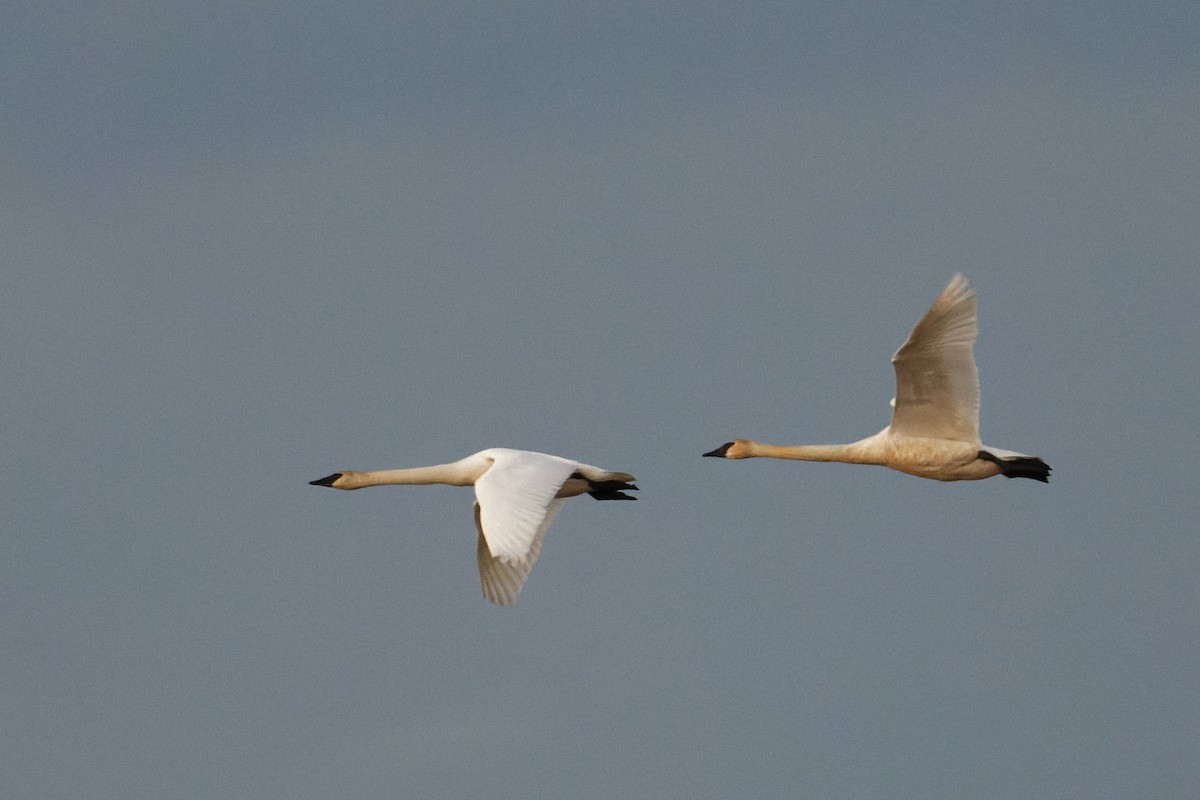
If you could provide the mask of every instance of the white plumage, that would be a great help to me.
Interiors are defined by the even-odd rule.
[[[505,448],[489,448],[452,463],[423,467],[365,472],[341,471],[310,483],[349,491],[369,486],[442,484],[458,486],[474,485],[476,498],[474,511],[477,533],[477,558],[483,594],[492,602],[503,605],[514,603],[539,555],[546,531],[566,498],[586,493],[600,500],[637,499],[623,492],[637,489],[630,474],[606,470],[553,455]]]

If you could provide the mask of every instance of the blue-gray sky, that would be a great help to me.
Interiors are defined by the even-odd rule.
[[[37,3],[0,10],[0,198],[3,461],[0,795],[25,798],[732,797],[780,798],[1187,797],[1200,792],[1200,653],[1196,476],[1200,281],[1200,13],[1193,3],[742,3]],[[941,484],[869,467],[699,458],[735,435],[782,443],[851,441],[884,427],[893,385],[888,358],[950,276],[961,270],[979,291],[983,440],[1045,457],[1054,480]],[[447,462],[491,445],[544,450],[639,476],[638,504],[568,503],[516,608],[489,607],[476,585],[469,490],[439,487],[336,493],[306,485],[331,471]]]

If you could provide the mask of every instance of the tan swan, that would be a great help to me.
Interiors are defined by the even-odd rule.
[[[920,477],[944,481],[977,480],[1001,474],[1009,478],[1027,478],[1047,483],[1051,469],[1041,458],[981,445],[978,432],[979,398],[978,375],[972,349],[977,336],[976,296],[962,274],[953,277],[892,358],[897,380],[891,424],[877,434],[849,444],[780,446],[739,439],[721,446],[703,456],[736,459],[759,457],[879,465]]]
[[[425,467],[364,472],[339,471],[310,484],[348,490],[380,485],[417,485],[438,484],[475,487],[474,517],[477,533],[477,560],[483,594],[492,602],[504,606],[515,602],[540,552],[544,536],[565,499],[587,493],[598,500],[636,500],[624,491],[637,489],[632,474],[602,469],[549,454],[492,447],[452,463]]]

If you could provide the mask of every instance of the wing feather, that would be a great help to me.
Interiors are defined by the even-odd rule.
[[[549,517],[557,493],[577,467],[574,462],[554,456],[524,451],[494,449],[488,452],[493,459],[493,465],[475,481],[475,492],[480,511],[480,528],[493,557],[507,563],[520,563],[528,558],[535,540]]]
[[[892,430],[907,435],[978,443],[979,392],[978,375],[973,355],[973,345],[977,336],[976,297],[966,279],[960,274],[953,277],[892,358],[896,376],[896,396],[893,401]]]
[[[536,533],[524,560],[507,562],[492,555],[482,528],[480,505],[476,501],[474,508],[477,533],[477,559],[482,591],[490,602],[500,605],[511,605],[515,602],[532,568],[538,559],[545,533],[565,500],[553,500],[542,523]]]

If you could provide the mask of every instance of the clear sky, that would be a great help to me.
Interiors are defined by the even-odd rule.
[[[1196,530],[1200,322],[1200,7],[1190,2],[957,3],[141,2],[77,4],[51,0],[0,9],[0,316],[4,482],[0,492],[0,795],[16,798],[726,798],[1180,798],[1200,795],[1200,545]],[[963,271],[979,292],[983,440],[1047,459],[1053,479],[941,484],[867,466],[700,458],[734,436],[791,444],[853,441],[885,426],[893,389],[889,357],[952,274]],[[435,486],[340,493],[307,485],[332,471],[440,464],[495,445],[551,452],[639,477],[639,503],[568,502],[516,607],[490,607],[477,588],[470,490]]]

